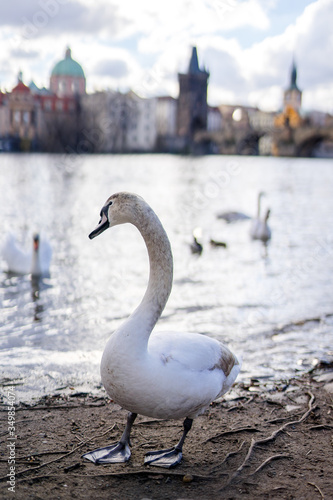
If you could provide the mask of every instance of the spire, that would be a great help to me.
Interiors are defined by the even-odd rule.
[[[299,90],[297,84],[297,70],[296,65],[294,57],[293,59],[291,72],[290,79],[290,89],[294,89]]]
[[[192,53],[190,62],[189,67],[189,71],[187,71],[191,74],[196,74],[200,73],[199,65],[198,61],[197,50],[195,46],[192,49]]]
[[[66,51],[65,56],[66,59],[70,59],[71,57],[71,51],[70,47],[67,47]]]
[[[189,66],[188,74],[197,75],[205,75],[209,78],[209,72],[205,69],[207,68],[200,69],[199,67],[197,51],[197,50],[196,46],[192,47],[192,53]]]

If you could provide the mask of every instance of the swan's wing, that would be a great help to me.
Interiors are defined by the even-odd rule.
[[[13,234],[9,234],[6,239],[6,240],[2,249],[2,255],[7,264],[8,271],[13,273],[22,274],[28,274],[30,271],[32,255],[32,252],[26,252],[20,248]]]
[[[237,359],[228,348],[216,340],[200,334],[186,333],[162,332],[152,334],[149,341],[148,348],[149,353],[161,359],[163,363],[173,362],[179,363],[184,367],[190,370],[203,371],[208,370],[221,369],[227,377],[235,364],[238,364]]]
[[[40,253],[40,262],[41,270],[42,274],[46,274],[49,273],[50,266],[52,257],[52,248],[48,240],[44,239],[42,239],[40,243],[39,251]]]

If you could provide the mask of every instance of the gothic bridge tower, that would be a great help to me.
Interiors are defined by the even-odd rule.
[[[177,113],[177,135],[184,138],[187,143],[191,142],[195,133],[198,131],[207,129],[207,113],[208,109],[207,102],[207,91],[209,72],[204,68],[200,70],[199,66],[196,46],[193,47],[189,67],[187,74],[178,74],[179,86],[179,93]]]

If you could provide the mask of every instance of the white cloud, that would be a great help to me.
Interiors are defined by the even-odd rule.
[[[298,69],[298,84],[304,91],[304,106],[308,107],[309,103],[314,108],[332,110],[332,99],[328,99],[329,89],[333,90],[333,70],[331,62],[331,55],[333,51],[333,36],[329,21],[332,17],[333,11],[333,0],[319,0],[306,8],[303,13],[280,35],[266,38],[261,42],[243,50],[236,41],[228,43],[221,38],[211,38],[205,42],[207,52],[214,47],[215,53],[214,61],[211,68],[211,82],[221,89],[221,96],[229,89],[235,89],[229,96],[230,102],[239,103],[244,103],[244,98],[251,104],[270,110],[279,108],[282,103],[282,91],[289,83],[291,63],[295,55]],[[222,80],[216,67],[218,59],[221,63],[220,73],[226,72]],[[215,99],[219,97],[216,89]]]

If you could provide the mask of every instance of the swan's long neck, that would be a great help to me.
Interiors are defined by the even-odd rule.
[[[31,268],[31,272],[32,276],[37,276],[41,275],[41,268],[38,249],[34,249],[33,252],[32,257]]]
[[[148,285],[144,296],[140,304],[130,317],[127,324],[135,325],[136,332],[134,342],[141,343],[141,345],[146,346],[151,332],[159,318],[165,306],[171,291],[173,275],[173,259],[169,240],[165,231],[160,221],[156,215],[147,204],[145,210],[138,213],[133,223],[139,230],[145,242],[148,251],[150,270]]]
[[[257,214],[257,218],[259,219],[260,218],[261,204],[261,198],[262,194],[260,193],[258,196]]]

